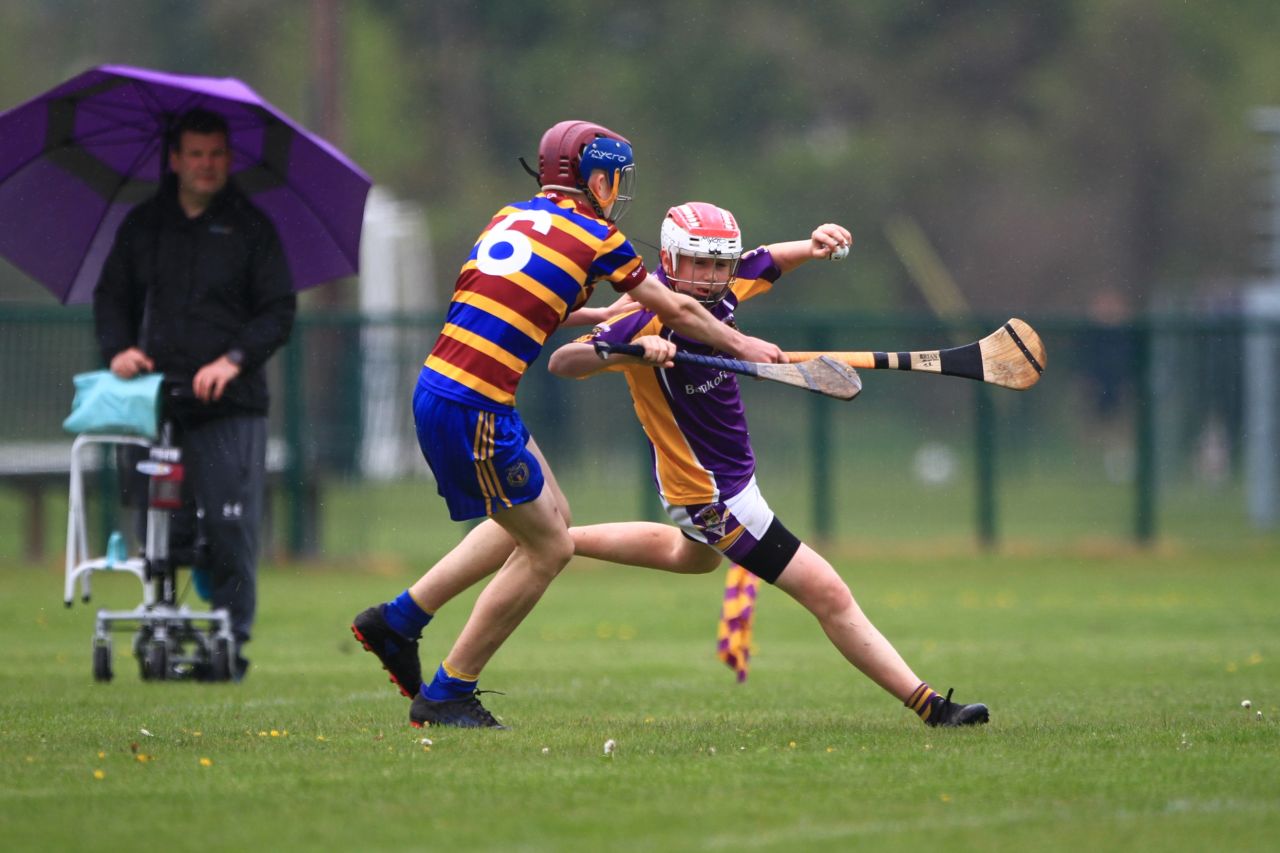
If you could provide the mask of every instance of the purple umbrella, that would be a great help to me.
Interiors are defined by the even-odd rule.
[[[120,222],[131,207],[156,192],[167,161],[165,134],[180,115],[197,106],[223,115],[229,124],[233,182],[276,224],[297,290],[356,272],[364,205],[371,183],[363,171],[329,143],[302,128],[237,79],[180,75],[122,66],[101,65],[0,116],[0,254],[47,287],[65,304],[88,303]]]

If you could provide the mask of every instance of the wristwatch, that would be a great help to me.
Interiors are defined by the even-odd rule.
[[[237,347],[231,349],[226,352],[225,357],[228,361],[238,367],[242,367],[245,356],[245,354],[243,350]]]

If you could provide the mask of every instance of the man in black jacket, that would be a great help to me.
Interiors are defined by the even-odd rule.
[[[268,394],[263,365],[290,336],[296,305],[289,271],[273,224],[228,182],[231,160],[227,124],[221,116],[198,108],[182,116],[171,138],[168,175],[157,195],[134,208],[121,224],[94,294],[95,327],[102,354],[114,374],[126,379],[145,371],[159,371],[191,382],[192,400],[169,400],[166,413],[177,429],[203,547],[195,560],[211,581],[211,605],[228,608],[238,648],[250,638],[256,606],[256,568],[263,503]],[[236,675],[242,676],[247,663],[238,653]]]

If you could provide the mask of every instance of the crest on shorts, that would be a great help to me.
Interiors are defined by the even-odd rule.
[[[508,485],[513,488],[519,488],[524,486],[528,482],[530,474],[528,465],[522,461],[505,469],[505,478]]]
[[[694,515],[694,519],[699,528],[703,529],[709,536],[720,538],[724,536],[726,525],[729,519],[730,513],[726,506],[721,512],[721,505],[712,504],[704,507]]]

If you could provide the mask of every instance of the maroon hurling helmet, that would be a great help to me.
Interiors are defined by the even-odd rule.
[[[580,175],[580,160],[583,149],[598,137],[617,140],[630,147],[629,140],[603,126],[585,121],[568,120],[557,123],[544,133],[539,146],[539,183],[544,187],[582,190],[588,176]]]

